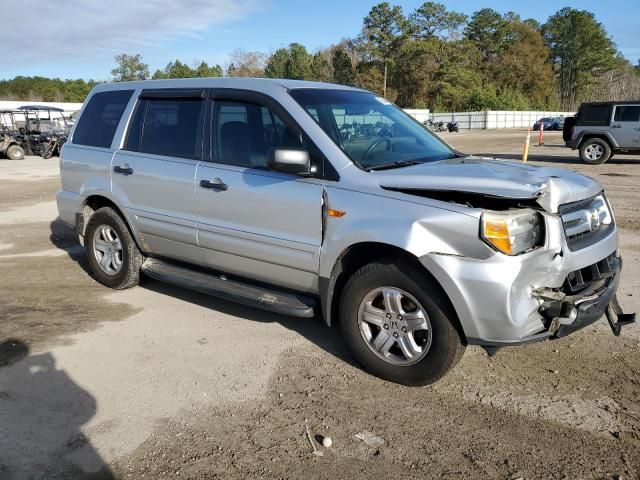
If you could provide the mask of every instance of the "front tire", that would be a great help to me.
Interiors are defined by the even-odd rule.
[[[110,207],[104,207],[97,210],[91,217],[87,225],[85,233],[85,245],[87,258],[96,279],[104,285],[116,289],[126,289],[139,284],[140,270],[143,258],[128,228],[118,213]]]
[[[388,260],[366,265],[353,274],[345,286],[340,305],[340,322],[343,335],[352,353],[365,370],[381,378],[401,384],[414,386],[432,384],[450,371],[461,359],[465,349],[461,333],[457,327],[457,318],[440,286],[425,273],[409,264]]]
[[[580,157],[583,162],[593,165],[599,165],[605,163],[611,156],[611,148],[607,141],[597,138],[592,138],[583,142],[580,148]]]

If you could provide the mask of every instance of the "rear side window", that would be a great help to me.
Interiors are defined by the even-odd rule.
[[[204,101],[200,98],[148,98],[140,100],[128,133],[125,148],[127,150],[153,154],[186,158],[199,158],[201,153],[202,135],[204,108]]]
[[[625,122],[640,122],[640,106],[636,105],[632,106],[616,106],[614,117],[614,121]]]
[[[73,144],[106,148],[110,148],[115,133],[125,108],[133,93],[133,90],[118,90],[113,91],[97,93],[91,97],[82,114],[75,128],[73,139]]]
[[[578,117],[578,123],[581,125],[608,125],[610,120],[611,105],[583,105],[580,109]]]

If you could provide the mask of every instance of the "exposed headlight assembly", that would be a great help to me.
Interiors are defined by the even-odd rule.
[[[481,218],[481,236],[483,240],[495,249],[507,255],[518,255],[542,245],[544,240],[544,224],[542,216],[533,209],[522,209],[504,212],[484,211]]]

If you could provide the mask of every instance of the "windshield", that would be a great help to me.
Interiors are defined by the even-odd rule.
[[[313,89],[296,89],[289,91],[291,95],[323,129],[354,163],[367,170],[398,167],[441,160],[457,156],[454,150],[432,133],[397,107],[386,100],[366,92],[343,90]]]

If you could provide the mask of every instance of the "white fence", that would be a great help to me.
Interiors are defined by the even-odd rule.
[[[413,117],[417,120],[422,123],[428,120],[430,115],[430,110],[428,109],[404,109],[404,111]]]
[[[573,116],[576,112],[540,111],[476,111],[472,112],[432,113],[431,117],[434,122],[446,122],[457,121],[460,129],[494,129],[517,128],[525,128],[531,126],[539,119],[545,117],[564,117]]]

